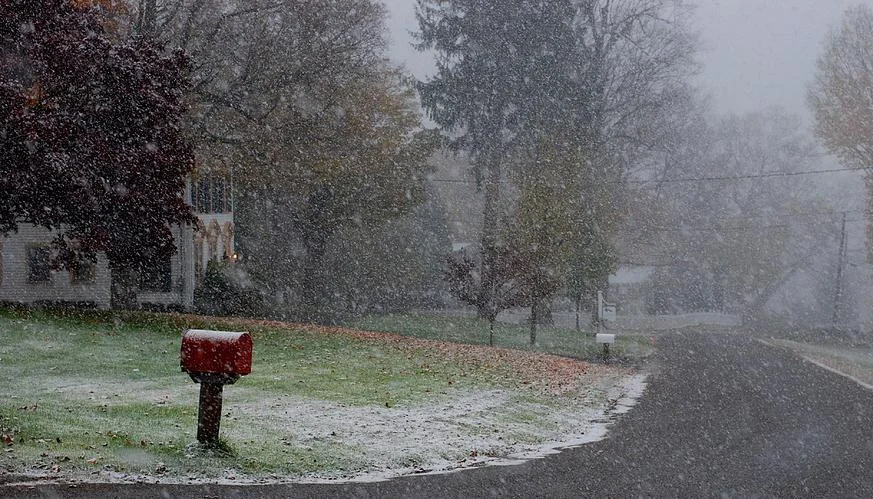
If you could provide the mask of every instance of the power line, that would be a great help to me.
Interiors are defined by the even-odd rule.
[[[830,225],[835,222],[808,222],[804,223],[784,224],[760,225],[748,225],[726,226],[719,227],[713,226],[690,226],[684,227],[680,226],[674,227],[660,227],[656,226],[648,229],[655,232],[740,232],[758,230],[781,229],[789,229],[801,225],[809,226],[820,225]],[[846,220],[846,223],[852,223],[863,222],[866,220]]]
[[[769,229],[783,229],[795,227],[799,225],[809,226],[814,225],[831,225],[837,221],[810,220],[806,222],[783,223],[760,225],[728,225],[724,226],[702,225],[677,226],[673,227],[639,224],[635,225],[631,230],[648,230],[658,232],[707,231],[739,231]],[[813,212],[757,214],[727,218],[718,218],[710,219],[711,221],[732,222],[739,223],[758,218],[809,218],[831,216],[842,216],[845,223],[867,223],[867,219],[847,219],[846,216],[850,214],[857,215],[873,215],[873,212],[862,209],[855,209],[851,210],[833,210]]]
[[[722,221],[728,222],[733,221],[743,222],[749,219],[768,218],[806,218],[832,216],[838,216],[846,214],[869,215],[873,215],[873,212],[862,209],[848,209],[846,210],[833,210],[791,213],[787,212],[783,213],[765,213],[740,215],[733,217],[721,217],[709,218],[709,220]],[[846,222],[860,222],[865,220],[849,220]]]
[[[675,183],[721,181],[729,181],[786,177],[802,176],[834,173],[857,172],[866,170],[866,168],[832,168],[834,169],[813,170],[790,172],[773,172],[757,174],[726,176],[715,176],[682,178],[672,179],[640,180],[632,179],[596,182],[588,185],[635,184],[652,184]],[[429,181],[439,183],[475,184],[475,180],[469,179],[458,179],[430,178]],[[501,183],[508,183],[508,180],[502,180]]]
[[[774,172],[759,174],[728,176],[718,176],[674,179],[652,180],[628,180],[627,183],[672,183],[687,182],[710,181],[723,181],[740,180],[800,176],[847,172],[855,172],[864,170],[864,168],[833,168],[835,169],[814,170],[791,172]]]
[[[653,224],[636,224],[625,229],[656,232],[729,232],[774,229],[787,229],[798,226],[829,225],[837,221],[810,221],[806,222],[782,223],[762,225],[738,225],[716,226],[712,225],[666,226],[657,226]],[[867,216],[873,216],[873,212],[863,209],[846,209],[844,210],[832,210],[790,213],[768,213],[744,215],[735,217],[726,217],[710,218],[709,221],[732,222],[745,222],[752,219],[769,218],[809,218],[833,216],[833,217],[842,216],[845,223],[866,223],[870,221],[863,218],[857,219],[844,218],[849,214]],[[460,219],[448,219],[447,224],[465,224],[472,223],[477,224],[482,221],[471,221]]]

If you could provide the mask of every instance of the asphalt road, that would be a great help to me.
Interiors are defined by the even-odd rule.
[[[63,485],[0,487],[0,495],[15,497],[226,497],[245,498],[282,497],[744,497],[873,497],[873,393],[846,379],[738,333],[674,333],[658,337],[658,359],[648,389],[636,408],[620,419],[605,440],[517,466],[488,467],[451,474],[409,477],[378,483],[338,485],[209,486],[79,485],[75,488]]]

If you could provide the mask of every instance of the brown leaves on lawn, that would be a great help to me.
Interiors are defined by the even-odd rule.
[[[396,348],[411,354],[421,354],[434,357],[436,361],[445,360],[452,361],[476,370],[484,370],[509,381],[514,381],[527,388],[556,395],[568,393],[578,389],[585,382],[585,376],[592,368],[591,364],[573,359],[547,354],[502,348],[435,341],[389,333],[355,330],[347,328],[297,324],[275,321],[238,318],[221,318],[220,323],[237,328],[293,329],[319,334],[334,334]],[[184,321],[203,321],[205,317],[186,315],[178,315]]]
[[[504,348],[436,341],[386,333],[354,330],[334,327],[310,326],[303,326],[305,330],[326,334],[340,334],[349,336],[357,339],[391,346],[410,353],[423,353],[432,355],[435,359],[453,361],[474,369],[490,371],[532,389],[552,394],[562,394],[576,390],[583,378],[591,370],[591,365],[585,362],[555,355]]]

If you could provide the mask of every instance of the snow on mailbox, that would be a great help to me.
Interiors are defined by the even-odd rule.
[[[181,347],[180,362],[182,371],[188,373],[195,383],[200,383],[200,391],[197,439],[201,444],[214,445],[218,443],[222,405],[223,385],[235,383],[240,377],[251,373],[252,362],[253,342],[250,334],[246,332],[227,332],[190,329],[184,332]]]
[[[250,333],[244,332],[227,332],[190,329],[183,334],[181,353],[181,366],[183,371],[189,373],[196,382],[201,382],[202,374],[223,375],[228,378],[237,378],[251,373],[253,344]]]

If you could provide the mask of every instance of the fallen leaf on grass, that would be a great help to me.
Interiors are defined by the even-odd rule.
[[[484,370],[497,379],[519,378],[527,381],[524,387],[551,394],[558,395],[574,391],[592,367],[588,363],[563,357],[535,352],[447,342],[415,338],[389,333],[365,331],[338,327],[296,324],[276,321],[229,318],[222,321],[230,327],[251,328],[266,328],[280,330],[291,329],[326,335],[339,335],[395,348],[406,354],[408,360],[421,357],[439,362],[448,360],[458,362],[475,370]],[[180,314],[177,318],[186,324],[197,324],[204,317]],[[431,368],[430,364],[424,364],[424,369]]]
[[[14,440],[12,436],[11,435],[3,434],[0,438],[7,446],[11,446],[14,444]]]

